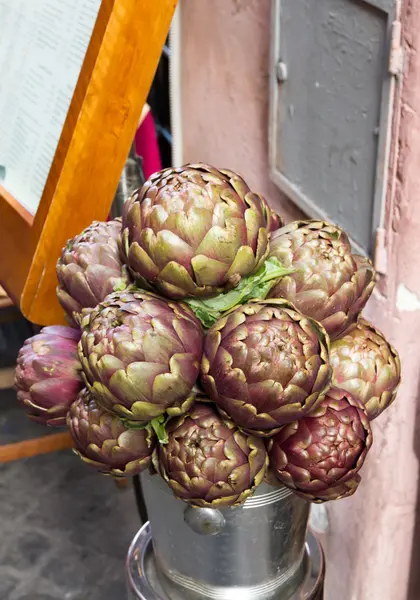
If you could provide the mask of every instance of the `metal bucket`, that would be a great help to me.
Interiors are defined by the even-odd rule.
[[[306,538],[309,504],[284,487],[274,487],[264,484],[241,507],[219,510],[193,508],[176,499],[160,477],[142,473],[142,485],[150,523],[138,534],[129,552],[127,568],[131,598],[142,600],[166,599],[175,600],[261,600],[303,598],[313,598],[314,571]],[[322,578],[323,564],[322,552],[316,544],[311,554],[318,552],[318,563],[314,579]],[[153,551],[151,556],[150,535],[152,535]]]

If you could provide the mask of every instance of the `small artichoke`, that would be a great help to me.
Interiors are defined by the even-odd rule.
[[[372,433],[368,418],[361,404],[346,391],[331,387],[323,402],[309,415],[284,427],[269,443],[270,466],[282,483],[295,491],[305,494],[307,498],[320,501],[336,499],[347,496],[354,492],[359,480],[354,478],[363,464],[367,453],[372,443]]]
[[[238,505],[244,502],[255,490],[258,485],[263,481],[268,462],[266,450],[261,439],[241,432],[232,422],[222,420],[212,404],[203,404],[197,402],[188,414],[170,421],[167,427],[168,435],[168,445],[158,445],[155,451],[154,458],[155,469],[162,475],[177,497],[195,506],[215,508]]]
[[[262,197],[252,192],[240,176],[228,170],[219,170],[204,164],[191,164],[180,168],[163,170],[151,176],[139,192],[134,193],[124,206],[122,248],[132,275],[141,286],[149,289],[150,284],[169,298],[180,299],[191,296],[207,296],[221,292],[226,285],[236,285],[240,278],[257,270],[267,256],[269,227],[274,226],[275,218]]]
[[[401,379],[401,365],[397,351],[387,342],[382,333],[361,317],[341,338],[334,341],[331,347],[330,359],[333,370],[333,381],[335,385],[348,391],[363,404],[369,419],[372,420],[381,414],[395,399]]]
[[[15,376],[15,386],[17,390],[17,397],[28,409],[28,416],[33,420],[51,426],[60,426],[65,425],[67,411],[84,384],[81,372],[81,367],[77,354],[77,345],[80,338],[80,332],[73,328],[61,326],[50,326],[42,329],[40,333],[26,340],[18,355]]]
[[[321,400],[329,385],[331,374],[328,359],[328,338],[322,326],[296,311],[292,305],[284,300],[269,300],[245,304],[219,320],[207,333],[201,368],[201,379],[204,389],[213,401],[241,428],[261,436],[272,436],[285,425],[308,414]]]
[[[337,338],[356,320],[358,315],[367,303],[375,284],[375,272],[371,263],[367,258],[352,254],[349,240],[345,232],[329,223],[318,221],[296,221],[278,230],[272,236],[270,244],[270,256],[276,257],[284,267],[294,267],[296,271],[280,280],[271,291],[268,297],[288,299],[302,313],[320,322],[325,328],[331,339]]]
[[[118,477],[124,477],[136,474],[147,468],[151,463],[153,450],[156,444],[156,437],[147,429],[127,429],[120,420],[97,405],[88,391],[84,388],[79,395],[78,399],[72,404],[67,416],[67,424],[75,445],[75,451],[83,461],[97,468],[100,472]]]
[[[78,323],[83,309],[96,307],[99,302],[103,301],[108,294],[114,291],[124,289],[129,283],[128,274],[120,259],[119,248],[119,241],[121,234],[121,219],[116,219],[108,222],[94,222],[79,235],[68,241],[57,263],[56,271],[59,282],[57,289],[57,295],[60,303],[66,312],[70,319]]]
[[[133,288],[109,295],[103,303],[82,319],[83,332],[79,346],[79,355],[85,374],[87,386],[99,405],[122,419],[138,423],[148,422],[166,413],[172,417],[187,411],[194,400],[193,388],[198,376],[203,344],[204,333],[199,322],[188,307],[181,304],[168,302],[154,295]]]

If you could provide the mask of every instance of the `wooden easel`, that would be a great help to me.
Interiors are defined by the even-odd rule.
[[[64,323],[64,316],[55,296],[56,283],[55,265],[61,249],[67,241],[96,219],[105,221],[137,126],[169,28],[177,0],[102,0],[87,51],[36,214],[32,216],[23,208],[18,197],[14,197],[0,184],[0,282],[9,296],[0,300],[10,304],[10,297],[30,321],[40,325]],[[57,433],[40,438],[0,447],[0,463],[72,447],[68,433]]]

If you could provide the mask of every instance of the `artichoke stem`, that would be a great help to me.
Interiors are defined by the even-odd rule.
[[[256,273],[247,276],[241,279],[236,288],[231,290],[206,299],[194,298],[189,298],[184,301],[193,311],[205,328],[209,328],[222,317],[224,313],[233,309],[254,299],[262,300],[266,298],[271,289],[278,283],[280,279],[295,272],[295,268],[283,267],[277,258],[271,257],[260,267]]]
[[[162,414],[161,416],[154,418],[147,426],[147,428],[155,433],[157,437],[160,444],[166,445],[168,442],[168,436],[166,430],[166,426],[165,428],[166,420]]]

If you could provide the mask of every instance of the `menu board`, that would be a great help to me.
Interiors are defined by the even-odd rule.
[[[36,214],[53,160],[101,4],[101,0],[0,0],[0,185],[32,216]]]

